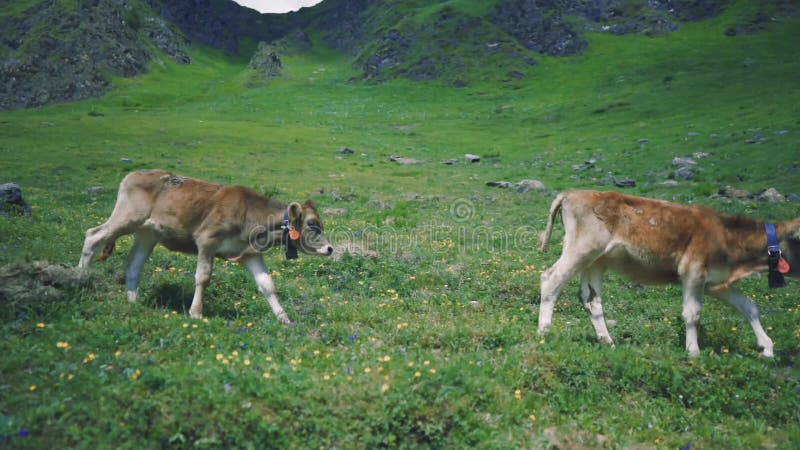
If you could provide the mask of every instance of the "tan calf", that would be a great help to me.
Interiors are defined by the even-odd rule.
[[[601,283],[603,274],[610,269],[636,281],[653,284],[680,283],[683,289],[683,316],[686,326],[686,348],[691,356],[699,355],[697,332],[702,296],[706,294],[726,302],[738,310],[750,323],[763,357],[773,357],[773,343],[763,330],[756,305],[731,285],[751,273],[768,270],[767,241],[764,222],[744,217],[722,214],[702,206],[689,206],[625,195],[616,192],[568,191],[558,195],[551,205],[549,219],[541,243],[541,250],[546,252],[556,215],[560,210],[565,231],[562,253],[558,261],[541,275],[541,298],[538,331],[542,336],[551,325],[555,302],[564,285],[577,274],[581,277],[579,295],[589,313],[599,341],[613,344],[604,320],[601,299]],[[800,276],[800,219],[774,223],[783,253],[791,267],[790,276]]]
[[[101,260],[113,250],[115,240],[123,235],[134,234],[134,243],[128,258],[126,273],[127,296],[130,301],[135,301],[141,268],[156,244],[162,244],[171,250],[198,255],[195,292],[190,309],[191,318],[201,318],[203,295],[211,277],[213,258],[218,257],[238,262],[247,267],[278,319],[285,323],[290,322],[275,294],[274,284],[265,267],[261,253],[265,249],[283,244],[287,246],[287,256],[298,249],[304,252],[328,256],[334,252],[323,233],[323,225],[312,202],[285,204],[261,195],[249,188],[237,186],[226,186],[183,177],[161,170],[131,172],[121,182],[115,207],[109,219],[103,225],[87,230],[79,268],[86,271],[90,262],[100,249],[105,249]]]

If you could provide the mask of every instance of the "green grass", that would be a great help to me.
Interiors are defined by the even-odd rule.
[[[541,58],[523,80],[505,83],[477,73],[469,88],[450,88],[437,81],[365,85],[348,81],[356,74],[349,61],[324,51],[284,59],[287,76],[249,89],[245,63],[202,48],[193,49],[190,67],[157,61],[143,78],[114,80],[117,89],[98,100],[0,114],[0,181],[18,181],[34,211],[33,218],[0,219],[0,264],[45,260],[71,266],[77,263],[85,230],[104,221],[112,209],[117,184],[128,170],[158,167],[215,181],[247,185],[286,201],[312,199],[322,208],[346,208],[342,216],[323,217],[330,239],[368,242],[379,257],[285,261],[278,250],[264,255],[293,326],[279,325],[242,267],[217,261],[202,321],[188,319],[195,258],[157,249],[144,271],[139,303],[128,304],[119,281],[130,239],[106,262],[92,265],[99,287],[69,291],[62,300],[4,307],[0,348],[0,443],[7,448],[315,448],[324,447],[633,448],[797,448],[800,444],[800,375],[794,365],[800,350],[796,286],[769,292],[764,279],[744,280],[741,290],[759,303],[765,327],[776,344],[776,359],[760,361],[747,323],[727,307],[708,300],[702,314],[701,356],[690,360],[685,353],[678,287],[638,287],[614,275],[607,276],[605,308],[617,349],[599,345],[571,284],[559,302],[552,331],[544,341],[536,337],[539,273],[558,257],[534,250],[554,191],[574,187],[608,189],[605,173],[638,180],[634,193],[764,218],[797,217],[797,205],[711,200],[707,195],[726,185],[800,193],[796,167],[800,162],[799,22],[773,23],[769,33],[729,38],[722,33],[737,11],[717,19],[683,26],[680,32],[657,38],[592,35],[588,53],[574,58]],[[658,184],[670,174],[672,157],[707,152],[697,179],[672,188]],[[548,191],[529,195],[484,186],[487,180],[542,179]],[[481,164],[439,164],[466,152],[484,156]],[[595,156],[600,171],[573,172],[571,166]],[[424,161],[407,167],[388,162],[388,155],[403,155]],[[356,154],[338,158],[335,151],[345,145]],[[764,136],[761,144],[745,143],[756,134]]]

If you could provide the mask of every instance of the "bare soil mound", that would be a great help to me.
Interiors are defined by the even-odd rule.
[[[75,289],[92,288],[96,285],[97,280],[90,275],[82,274],[77,269],[63,265],[50,263],[46,261],[38,261],[31,263],[18,263],[0,267],[0,318],[11,319],[17,317],[19,313],[32,309],[37,309],[50,303],[63,299],[66,293]]]

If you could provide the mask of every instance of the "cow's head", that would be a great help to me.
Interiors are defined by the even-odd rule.
[[[781,249],[784,257],[790,265],[790,272],[786,275],[796,277],[800,277],[800,219],[796,219],[789,222],[790,226],[788,235],[785,240],[786,241],[781,242]]]
[[[305,253],[329,256],[333,253],[333,248],[328,241],[324,234],[323,224],[312,201],[308,201],[303,204],[292,202],[288,208],[288,215],[289,223],[299,235],[290,235],[290,240],[289,244]]]

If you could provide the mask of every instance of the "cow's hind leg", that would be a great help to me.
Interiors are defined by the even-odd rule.
[[[603,311],[601,295],[601,290],[602,278],[604,271],[596,266],[591,266],[582,273],[581,280],[581,284],[579,292],[579,296],[584,305],[584,307],[588,312],[599,342],[614,345],[605,321]]]
[[[738,289],[732,287],[717,291],[709,291],[708,294],[715,298],[726,301],[730,305],[737,309],[745,318],[751,326],[756,336],[758,349],[761,349],[760,357],[773,357],[773,343],[764,330],[760,322],[758,309],[755,303],[742,294]]]
[[[264,296],[268,302],[273,312],[281,323],[291,323],[287,315],[279,303],[276,295],[273,281],[267,271],[261,256],[259,255],[250,257],[243,262],[251,273],[260,291]]]
[[[561,255],[556,263],[541,275],[541,296],[540,309],[538,323],[538,335],[544,335],[552,323],[553,310],[558,296],[563,288],[570,279],[590,265],[598,257],[598,252],[593,252],[578,254],[569,250],[565,247]]]
[[[157,242],[155,237],[148,233],[140,232],[135,235],[133,246],[128,257],[128,265],[126,271],[126,287],[128,300],[132,302],[136,300],[139,279],[142,267],[149,256]]]
[[[685,347],[690,356],[698,356],[700,352],[698,343],[697,330],[702,305],[703,287],[704,282],[688,278],[683,280],[683,297],[682,318],[684,319],[686,330]]]

